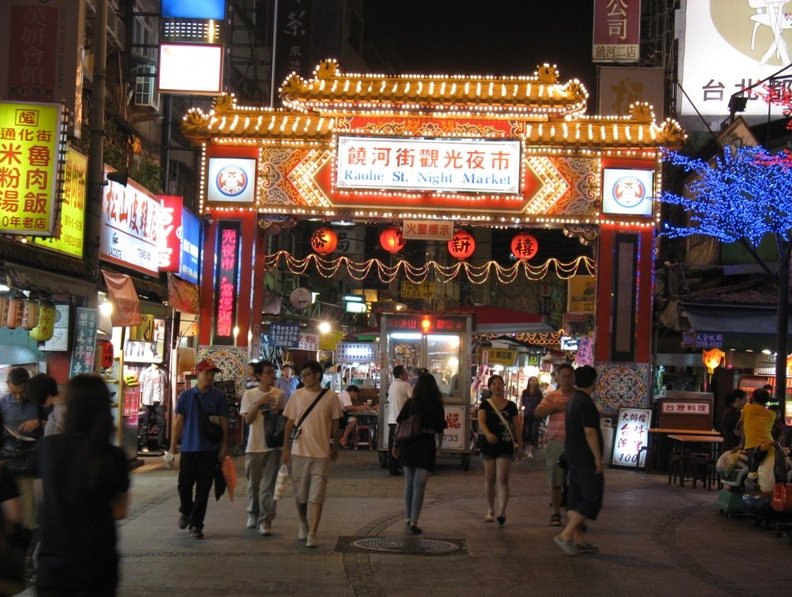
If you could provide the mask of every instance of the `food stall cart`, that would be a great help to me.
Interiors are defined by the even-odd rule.
[[[377,444],[380,464],[385,467],[387,463],[387,422],[388,410],[387,397],[393,369],[396,365],[402,365],[410,372],[412,384],[418,369],[425,368],[435,376],[443,396],[447,428],[443,438],[442,456],[460,456],[463,469],[468,470],[470,463],[470,422],[469,413],[470,361],[472,334],[472,315],[447,314],[387,313],[381,316],[381,371],[379,427],[383,432],[379,434]]]

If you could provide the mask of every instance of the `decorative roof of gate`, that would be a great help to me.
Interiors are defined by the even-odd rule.
[[[305,80],[293,72],[286,80],[280,90],[284,105],[295,110],[337,111],[346,112],[354,110],[441,111],[508,114],[524,116],[533,115],[542,118],[583,114],[589,94],[584,85],[576,79],[563,84],[558,83],[559,74],[556,67],[545,64],[538,67],[534,76],[516,76],[500,77],[488,76],[412,75],[342,74],[336,60],[325,60],[318,65],[311,80]]]

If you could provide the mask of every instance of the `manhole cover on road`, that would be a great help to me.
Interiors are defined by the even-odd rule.
[[[383,552],[417,554],[445,554],[460,550],[460,545],[447,540],[424,538],[404,538],[370,537],[352,541],[351,545],[356,548],[374,551]]]

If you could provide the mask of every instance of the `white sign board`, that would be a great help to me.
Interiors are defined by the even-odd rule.
[[[443,435],[442,450],[451,450],[466,451],[469,440],[466,431],[466,408],[463,406],[444,406],[445,416],[447,426]]]
[[[222,90],[223,46],[206,44],[168,44],[164,43],[160,45],[159,64],[159,88],[161,93],[186,94],[192,95],[199,94],[219,94]]]
[[[466,139],[455,140],[443,139],[411,139],[338,136],[335,180],[337,188],[353,190],[381,189],[509,194],[518,194],[520,183],[521,143],[515,140],[505,141]]]
[[[614,435],[611,465],[615,466],[635,468],[640,458],[640,466],[645,465],[646,450],[641,451],[642,448],[648,445],[649,431],[651,420],[651,409],[629,408],[620,408]]]
[[[729,114],[729,99],[732,94],[774,74],[791,63],[792,30],[787,15],[789,11],[788,2],[776,0],[726,1],[709,2],[700,0],[686,0],[678,12],[677,28],[683,28],[683,38],[680,46],[679,81],[686,94],[680,93],[678,109],[684,126],[692,130],[705,130],[704,124],[697,115],[697,110],[710,125],[719,125]],[[768,117],[768,105],[753,92],[749,92],[747,105],[743,116],[748,116],[749,122],[765,122]],[[772,118],[782,118],[782,110],[775,105],[771,110]],[[789,86],[792,80],[787,80],[779,83]],[[781,74],[792,75],[792,69]],[[762,91],[761,86],[754,91]]]
[[[255,199],[255,176],[256,160],[251,158],[225,158],[213,157],[208,159],[207,192],[207,201],[215,202],[254,203]]]

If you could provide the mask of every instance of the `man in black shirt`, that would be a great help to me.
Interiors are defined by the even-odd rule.
[[[597,373],[592,366],[582,366],[574,371],[576,390],[566,408],[566,428],[565,453],[569,477],[568,497],[568,523],[564,530],[554,538],[555,543],[567,554],[574,556],[584,553],[593,553],[598,551],[597,547],[586,542],[583,531],[585,520],[595,520],[601,508],[604,489],[603,441],[600,425],[599,413],[592,399]]]

